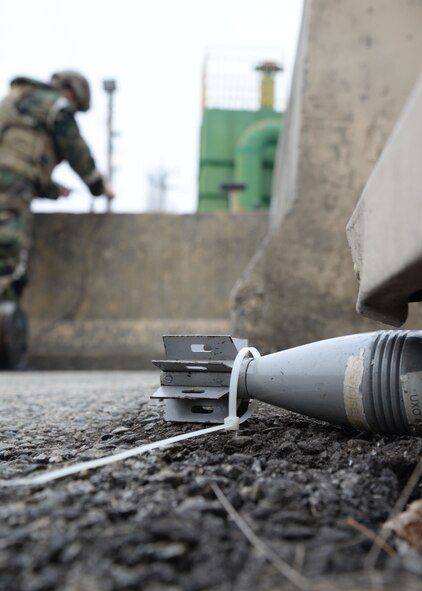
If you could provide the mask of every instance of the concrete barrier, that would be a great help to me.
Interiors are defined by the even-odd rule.
[[[307,0],[305,4],[302,32],[283,139],[278,153],[271,214],[271,233],[242,276],[234,294],[233,321],[234,332],[246,337],[263,351],[275,350],[338,335],[382,328],[379,324],[361,318],[354,309],[358,288],[344,228],[420,71],[422,48],[422,1],[392,0]],[[419,310],[410,320],[410,325],[421,327],[422,316]]]
[[[243,269],[256,251],[267,230],[268,214],[264,212],[235,213],[217,212],[181,216],[161,214],[130,215],[70,214],[36,214],[30,274],[30,285],[25,294],[24,305],[30,319],[30,365],[35,368],[129,368],[150,367],[151,358],[163,356],[161,337],[162,333],[225,333],[230,331],[230,294]]]

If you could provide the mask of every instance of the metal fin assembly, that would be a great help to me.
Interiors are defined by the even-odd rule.
[[[223,423],[228,413],[228,399],[230,378],[235,358],[240,350],[247,345],[247,340],[234,338],[227,335],[164,335],[163,339],[167,360],[154,360],[153,364],[161,370],[160,386],[151,398],[165,400],[165,413],[164,418],[169,421],[209,423]],[[247,408],[249,400],[245,400],[243,405]]]

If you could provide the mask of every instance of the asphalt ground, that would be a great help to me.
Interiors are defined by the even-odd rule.
[[[394,557],[382,551],[374,568],[368,569],[368,555],[373,543],[360,526],[376,533],[391,512],[422,453],[422,439],[357,433],[263,405],[238,433],[219,432],[40,486],[0,487],[0,590],[11,591],[115,591],[119,590],[178,591],[246,591],[306,588],[322,590],[393,589],[422,589],[421,559],[401,553],[399,541],[390,539]],[[157,372],[26,372],[0,374],[0,479],[10,479],[34,475],[80,461],[90,460],[194,429],[199,426],[165,423],[161,404],[148,399],[160,381]],[[245,524],[256,537],[257,549],[237,526]],[[293,567],[296,587],[282,573],[285,563]],[[238,512],[237,524],[228,514],[224,499]],[[421,489],[417,485],[408,500],[420,497]]]

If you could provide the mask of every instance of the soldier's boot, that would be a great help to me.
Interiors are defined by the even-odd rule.
[[[26,315],[16,302],[10,301],[0,301],[0,370],[16,370],[25,368],[27,360],[28,325]]]

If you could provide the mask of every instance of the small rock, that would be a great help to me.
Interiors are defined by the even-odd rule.
[[[308,454],[311,455],[315,455],[320,453],[324,451],[325,449],[324,445],[321,443],[317,441],[313,440],[314,441],[301,441],[297,443],[298,448],[303,452]]]
[[[285,441],[278,446],[277,451],[279,453],[284,454],[296,451],[297,449],[297,445],[295,442],[291,441]]]
[[[157,413],[152,414],[154,415],[149,415],[140,420],[140,424],[143,425],[156,422],[160,417],[161,416]]]
[[[149,480],[153,482],[169,482],[173,484],[176,484],[182,480],[183,480],[183,476],[178,474],[169,468],[164,468],[157,473],[151,476]]]
[[[33,458],[33,460],[34,462],[43,464],[48,463],[50,459],[46,454],[42,453]]]
[[[169,560],[181,557],[186,553],[187,549],[185,544],[178,542],[164,543],[166,542],[157,542],[159,543],[148,544],[144,546],[144,551],[147,556],[150,557],[161,560]]]
[[[111,431],[111,435],[115,435],[124,433],[130,430],[129,428],[122,426],[120,426]]]
[[[196,496],[194,497],[190,497],[186,499],[182,502],[178,508],[178,512],[184,513],[185,512],[195,511],[204,512],[216,512],[219,514],[223,511],[220,503],[217,500],[213,501],[208,500],[201,496]]]
[[[242,447],[253,441],[252,437],[248,436],[237,435],[231,439],[229,443],[229,445],[237,447]]]
[[[63,550],[61,557],[61,561],[64,563],[68,563],[71,562],[81,554],[82,548],[81,544],[77,542],[73,542]]]

